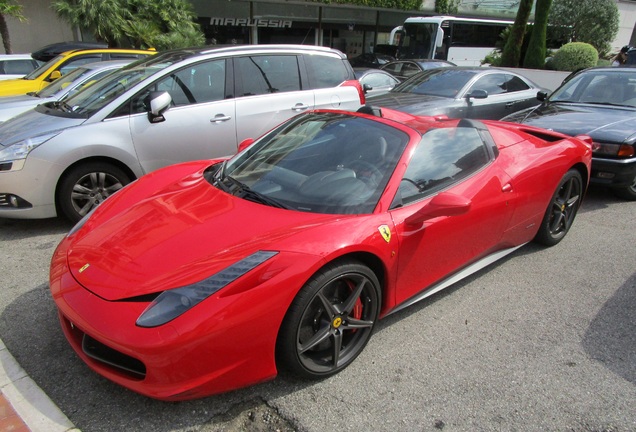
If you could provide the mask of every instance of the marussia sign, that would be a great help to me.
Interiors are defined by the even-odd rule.
[[[210,25],[225,26],[238,26],[261,27],[286,28],[292,28],[292,20],[260,19],[236,18],[219,18],[213,17],[210,21]]]

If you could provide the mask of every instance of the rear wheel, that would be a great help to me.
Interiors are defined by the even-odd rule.
[[[107,198],[130,182],[130,177],[119,168],[111,164],[102,162],[90,162],[76,166],[66,173],[61,180],[58,188],[57,199],[58,208],[65,217],[75,223]]]
[[[547,209],[538,232],[535,237],[535,241],[548,246],[556,245],[563,239],[569,230],[574,220],[580,206],[583,195],[583,182],[580,173],[573,169],[566,173],[559,183]]]
[[[631,185],[618,189],[614,189],[614,193],[619,197],[627,200],[634,201],[636,200],[636,175],[631,184]]]
[[[364,348],[370,337],[380,310],[380,294],[379,283],[375,275],[369,268],[354,260],[350,260],[327,266],[313,277],[300,291],[289,308],[279,334],[277,345],[277,360],[282,368],[301,378],[323,378],[334,374],[351,364]]]

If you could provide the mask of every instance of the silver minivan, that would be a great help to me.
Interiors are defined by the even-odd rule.
[[[314,108],[355,110],[364,104],[364,94],[346,57],[339,51],[324,47],[284,45],[254,45],[169,51],[135,62],[109,75],[64,101],[43,104],[0,125],[0,217],[27,218],[43,218],[63,215],[76,222],[111,194],[141,175],[173,163],[231,155],[237,151],[238,143],[247,138],[256,138],[290,117]]]

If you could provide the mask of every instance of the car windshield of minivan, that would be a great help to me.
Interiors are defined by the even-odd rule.
[[[49,61],[43,64],[21,79],[28,80],[33,80],[38,78],[42,74],[63,58],[60,54]]]
[[[87,118],[105,106],[113,100],[134,86],[162,69],[161,65],[154,65],[151,67],[138,67],[131,69],[124,69],[117,71],[92,85],[85,88],[81,91],[67,99],[64,103],[54,104],[53,107],[61,111],[65,112],[67,116],[82,118]]]

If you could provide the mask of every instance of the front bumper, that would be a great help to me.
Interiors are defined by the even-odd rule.
[[[64,239],[53,256],[51,267],[50,286],[65,336],[79,357],[95,372],[131,390],[153,398],[165,400],[186,400],[229,391],[267,380],[276,376],[275,349],[278,330],[289,305],[300,285],[281,269],[280,263],[267,263],[253,275],[247,274],[252,289],[234,289],[232,284],[202,302],[168,324],[152,328],[144,328],[134,325],[137,319],[149,304],[150,300],[106,301],[80,286],[69,271],[66,259],[69,240]],[[312,266],[301,258],[294,256],[294,275],[303,266]],[[264,274],[269,279],[260,283]]]
[[[10,168],[0,171],[0,217],[23,219],[33,219],[53,217],[57,216],[55,201],[55,188],[64,168],[54,163],[34,157],[29,157],[26,159],[3,164]]]
[[[636,177],[636,158],[624,159],[610,159],[594,157],[592,159],[591,183],[613,187],[626,187],[632,185]]]

